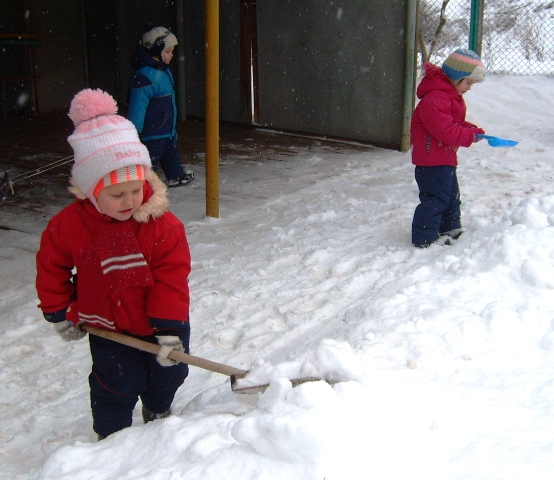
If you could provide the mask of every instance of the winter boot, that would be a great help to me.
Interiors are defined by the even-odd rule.
[[[417,244],[414,243],[413,245],[418,248],[427,248],[431,246],[432,245],[448,246],[452,245],[452,243],[451,239],[453,239],[454,238],[446,234],[441,234],[441,236],[440,236],[432,242],[429,243]]]
[[[187,184],[194,180],[195,176],[194,172],[191,170],[187,170],[186,172],[179,176],[179,177],[167,180],[166,184],[168,188],[174,188],[186,185]]]
[[[457,229],[455,229],[448,231],[440,233],[440,236],[447,236],[453,239],[453,240],[457,240],[464,232],[463,229],[459,228]]]
[[[171,409],[161,413],[156,413],[150,412],[147,408],[143,406],[142,409],[142,413],[143,419],[145,424],[151,421],[158,419],[163,419],[169,417],[171,414]]]

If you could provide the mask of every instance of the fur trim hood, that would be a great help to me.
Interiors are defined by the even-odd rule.
[[[151,217],[154,219],[161,217],[169,208],[169,200],[167,197],[167,187],[157,175],[154,171],[150,170],[146,175],[146,180],[144,186],[144,199],[142,204],[133,215],[134,219],[139,222],[145,223],[149,221]],[[87,197],[76,185],[72,177],[68,189],[78,200],[91,202]]]

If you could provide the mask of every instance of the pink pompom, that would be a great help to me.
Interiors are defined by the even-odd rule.
[[[71,118],[76,128],[83,122],[102,115],[113,115],[117,114],[117,104],[111,95],[99,89],[94,90],[90,89],[84,89],[75,95],[72,101],[68,115]]]

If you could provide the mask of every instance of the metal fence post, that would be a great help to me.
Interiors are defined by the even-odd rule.
[[[472,50],[481,56],[482,44],[482,30],[484,11],[484,0],[471,0],[470,26],[469,39],[469,49]]]
[[[408,0],[406,4],[406,34],[405,67],[403,98],[403,107],[402,134],[400,147],[400,151],[405,152],[410,150],[410,128],[411,118],[415,102],[415,82],[417,75],[417,48],[416,44],[418,9],[418,0]]]

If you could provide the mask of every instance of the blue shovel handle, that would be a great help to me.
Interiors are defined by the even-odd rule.
[[[488,135],[481,134],[477,134],[477,138],[486,139],[489,145],[493,147],[504,147],[508,148],[513,147],[519,143],[518,141],[510,140]]]

